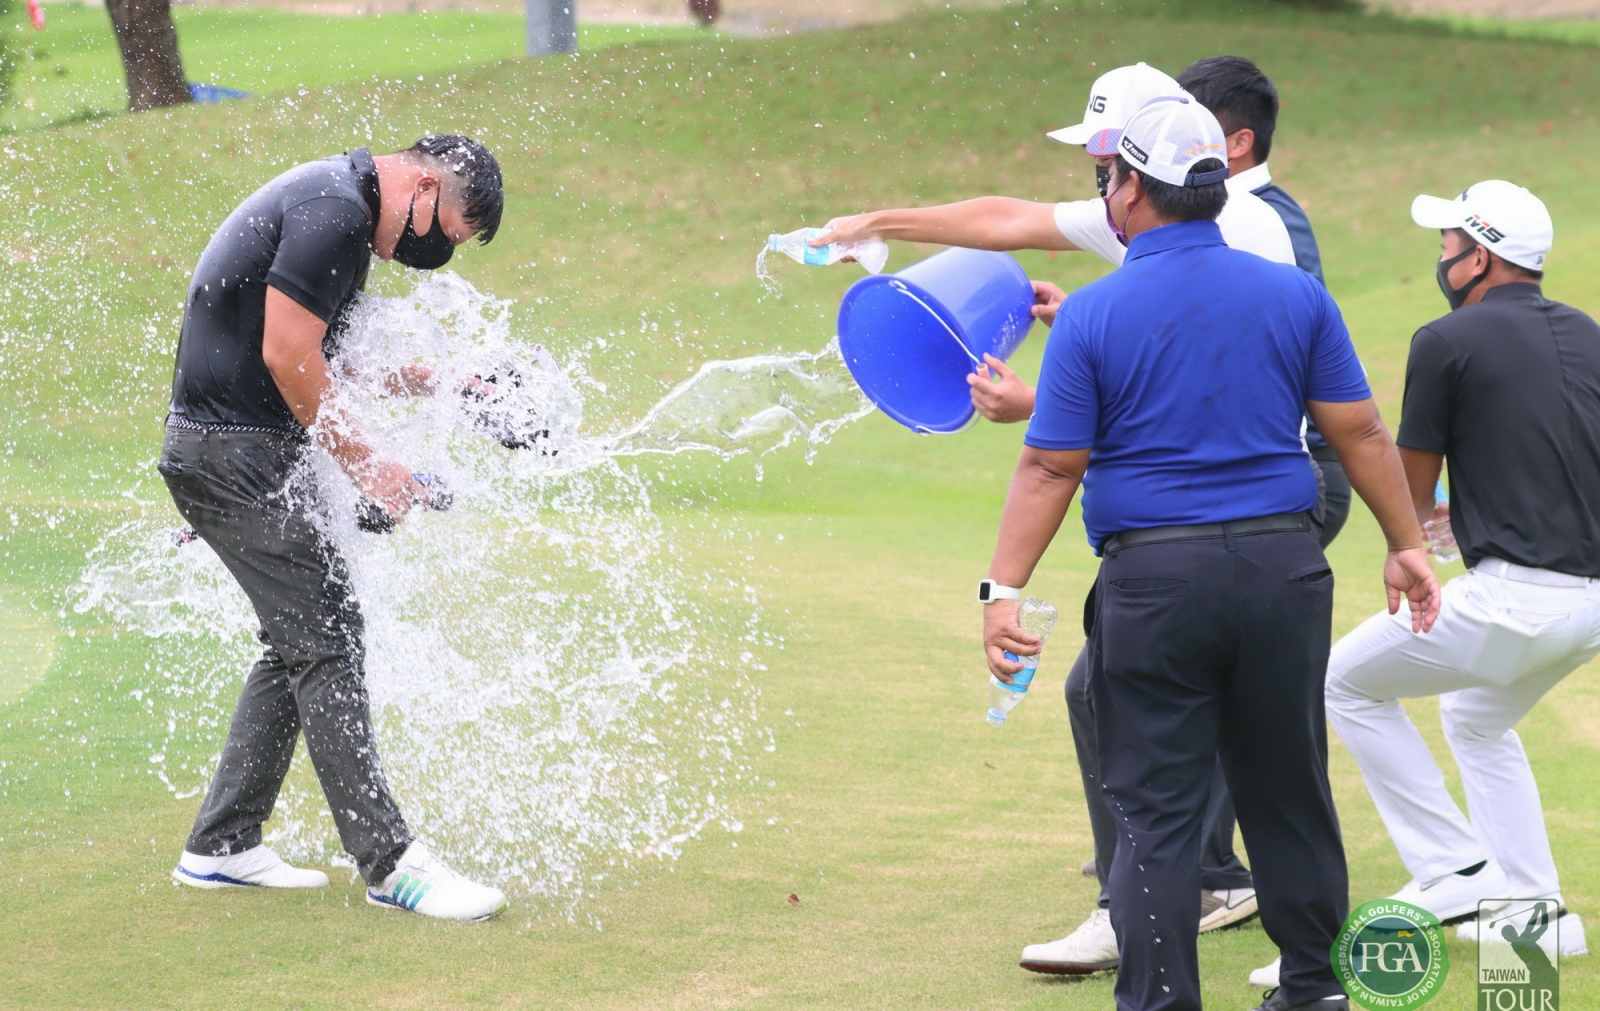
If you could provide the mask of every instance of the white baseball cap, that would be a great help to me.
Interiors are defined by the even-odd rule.
[[[1415,223],[1426,228],[1461,229],[1494,254],[1509,262],[1530,270],[1543,271],[1546,256],[1553,243],[1553,223],[1546,206],[1527,189],[1503,180],[1489,180],[1472,185],[1454,200],[1420,194],[1413,200],[1411,213]]]
[[[1116,151],[1136,170],[1174,186],[1203,186],[1228,179],[1227,153],[1223,130],[1215,116],[1191,97],[1166,96],[1154,99],[1138,110],[1127,122],[1117,143]],[[1208,159],[1220,160],[1221,168],[1192,174],[1195,164]]]
[[[1135,65],[1116,68],[1099,77],[1093,84],[1082,122],[1047,134],[1049,138],[1066,144],[1083,145],[1089,154],[1096,156],[1108,156],[1116,153],[1116,144],[1126,123],[1132,115],[1152,99],[1159,97],[1186,94],[1177,81],[1164,73],[1141,62]]]

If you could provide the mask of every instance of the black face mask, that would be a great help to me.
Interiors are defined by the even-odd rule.
[[[1108,195],[1108,191],[1110,179],[1110,166],[1097,163],[1095,167],[1096,183],[1100,195],[1103,199]]]
[[[1437,282],[1452,310],[1461,308],[1475,287],[1483,280],[1487,273],[1477,275],[1463,287],[1456,289],[1451,287],[1447,276],[1452,267],[1474,252],[1478,247],[1474,246],[1464,252],[1450,259],[1437,261]]]
[[[438,205],[436,200],[433,225],[425,235],[420,236],[414,231],[413,220],[416,196],[413,195],[405,227],[395,246],[394,258],[405,266],[422,270],[434,270],[442,267],[452,258],[454,246],[444,231],[439,220]]]

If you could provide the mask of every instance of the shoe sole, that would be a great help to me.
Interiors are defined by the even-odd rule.
[[[206,890],[232,888],[252,888],[261,886],[219,875],[198,876],[179,868],[172,871],[171,877],[175,884]]]
[[[1085,975],[1097,972],[1117,969],[1120,960],[1111,960],[1099,963],[1071,963],[1023,960],[1019,963],[1020,967],[1031,972],[1054,975]]]
[[[180,868],[175,868],[171,875],[173,881],[177,884],[202,889],[247,888],[264,888],[280,890],[301,890],[326,887],[328,882],[325,876],[322,881],[315,884],[295,885],[270,885],[233,878],[219,874],[200,876]]]
[[[508,904],[502,904],[499,908],[480,916],[459,918],[455,917],[431,916],[431,918],[448,920],[456,922],[471,923],[485,922],[501,914],[508,908]],[[419,915],[430,916],[430,914],[419,913],[415,910],[407,909],[392,902],[388,902],[375,898],[369,892],[365,898],[369,905],[392,911]]]
[[[1259,916],[1259,906],[1256,896],[1250,898],[1236,907],[1220,907],[1199,922],[1198,932],[1202,934],[1207,932],[1239,926]]]

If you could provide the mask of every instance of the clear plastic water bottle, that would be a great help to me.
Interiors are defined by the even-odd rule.
[[[1431,520],[1423,524],[1423,531],[1428,540],[1433,557],[1441,564],[1448,564],[1459,560],[1461,556],[1448,516]],[[1436,487],[1436,504],[1448,505],[1448,494],[1441,479]]]
[[[988,722],[995,727],[1003,725],[1009,712],[1023,700],[1036,672],[1041,654],[1019,657],[1007,651],[1003,654],[1008,661],[1022,663],[1022,669],[1013,675],[1011,684],[1003,683],[991,674],[990,683],[989,706],[986,716]],[[1023,630],[1041,638],[1041,649],[1056,624],[1059,616],[1055,606],[1039,598],[1029,597],[1022,602],[1018,615],[1019,624]]]
[[[771,234],[768,240],[767,250],[781,253],[800,263],[808,265],[830,265],[850,256],[871,274],[878,274],[886,267],[889,251],[886,243],[875,240],[851,243],[835,243],[814,247],[809,245],[807,241],[824,233],[821,228],[804,228],[787,234]]]

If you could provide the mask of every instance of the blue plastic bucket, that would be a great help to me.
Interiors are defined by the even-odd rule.
[[[838,315],[839,346],[846,365],[863,392],[889,417],[918,433],[950,433],[962,429],[974,415],[967,379],[987,353],[1005,361],[1022,341],[1032,322],[1033,292],[1026,274],[1010,254],[952,247],[891,275],[866,276],[845,293]]]

